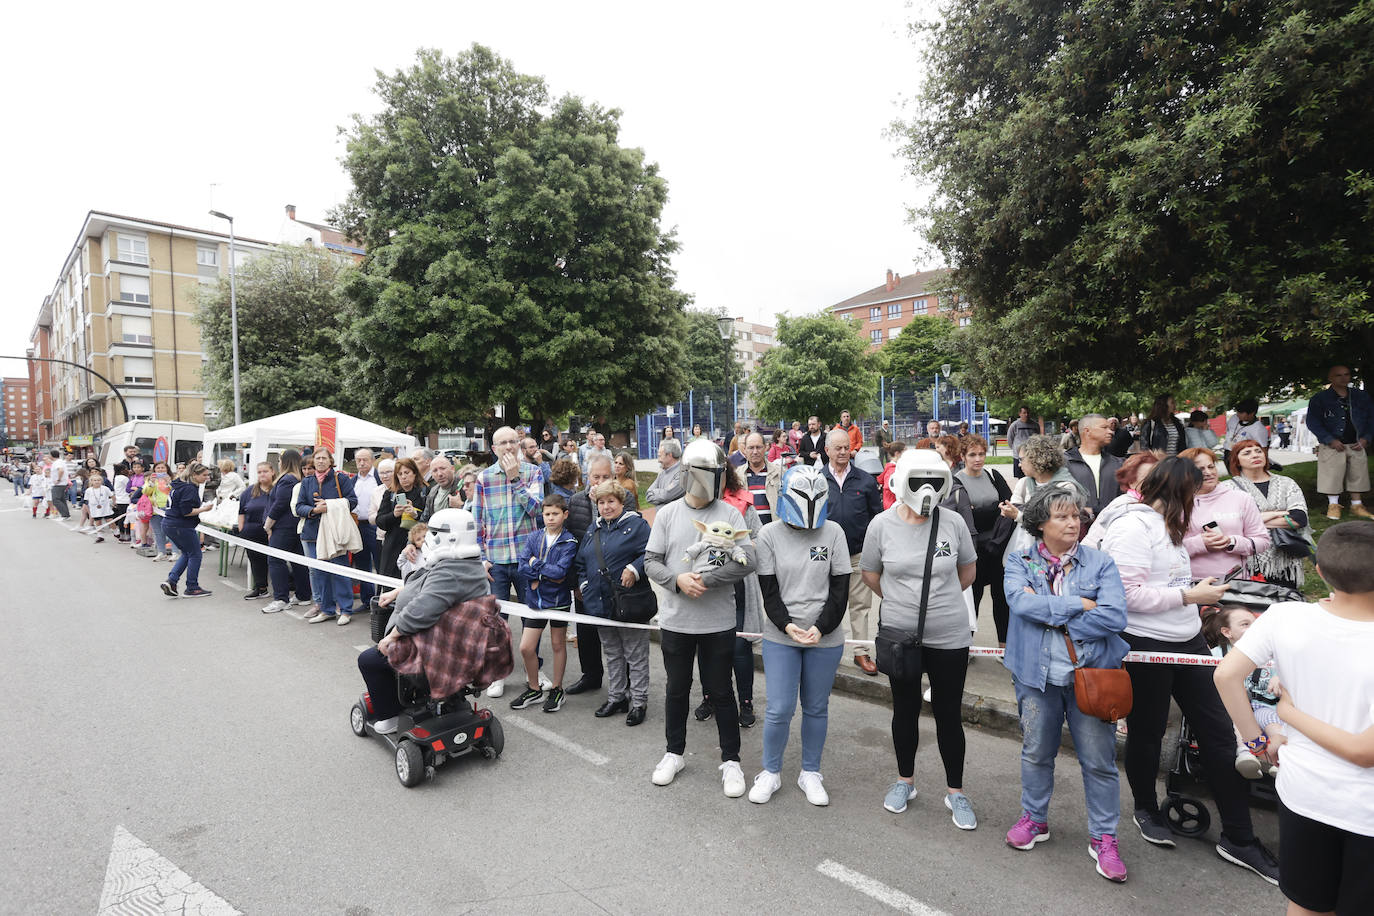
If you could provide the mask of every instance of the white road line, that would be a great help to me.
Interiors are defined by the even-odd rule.
[[[359,652],[365,651],[374,647],[372,644],[366,644],[364,645],[357,645],[353,646],[353,649]]]
[[[509,715],[501,718],[502,723],[514,726],[546,741],[553,745],[574,755],[595,766],[603,766],[609,762],[609,758],[586,748],[554,732],[526,720],[516,715]]]
[[[879,881],[857,872],[831,860],[825,860],[817,866],[817,871],[824,875],[840,882],[896,910],[917,916],[949,916],[942,911],[927,905],[918,900]]]

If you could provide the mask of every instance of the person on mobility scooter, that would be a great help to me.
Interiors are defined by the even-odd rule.
[[[463,509],[443,509],[431,518],[425,544],[426,567],[413,574],[401,588],[384,594],[377,603],[382,608],[395,604],[386,631],[379,644],[360,653],[357,664],[368,690],[351,711],[350,724],[356,736],[378,735],[395,749],[397,775],[405,786],[416,785],[447,759],[478,750],[491,759],[499,755],[505,742],[500,724],[489,709],[477,710],[467,698],[508,675],[513,668],[509,628],[499,615],[479,553],[473,516]]]

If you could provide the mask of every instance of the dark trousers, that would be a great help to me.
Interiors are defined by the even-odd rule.
[[[245,550],[252,575],[251,590],[267,589],[269,580],[268,571],[268,558],[265,554],[252,550]],[[268,535],[259,527],[240,532],[240,536],[244,539],[263,546],[268,546]]]
[[[678,754],[684,753],[691,691],[693,661],[700,658],[704,688],[714,707],[722,761],[739,760],[740,740],[737,709],[730,676],[736,631],[731,629],[707,634],[687,634],[666,630],[661,630],[661,647],[666,674],[665,701],[665,732],[667,751]]]
[[[175,585],[180,579],[184,571],[186,575],[186,585],[188,590],[195,590],[200,588],[198,577],[202,561],[202,553],[198,534],[194,527],[164,526],[164,533],[180,552],[169,573],[168,580]]]
[[[61,487],[52,489],[49,494],[49,501],[53,507],[64,520],[70,518],[70,510],[67,501],[67,490],[65,485]]]
[[[993,617],[999,644],[1006,644],[1009,621],[1009,607],[1004,588],[1004,566],[1000,557],[978,555],[975,580],[972,586],[975,609],[980,606],[985,587],[990,587],[993,606]]]
[[[923,646],[921,650],[922,669],[930,681],[932,713],[935,719],[937,743],[946,774],[947,788],[961,789],[966,745],[961,716],[962,701],[969,656],[969,649],[939,649]],[[921,678],[890,682],[893,700],[892,733],[899,775],[904,778],[912,778],[919,740],[918,727],[922,702]]]
[[[293,590],[297,599],[312,599],[308,567],[273,557],[268,559],[268,572],[274,600],[289,601]],[[271,547],[303,556],[303,549],[295,527],[295,518],[283,518],[271,531],[268,542]]]
[[[599,628],[579,621],[576,631],[578,657],[583,678],[600,684],[604,679],[604,665]],[[581,614],[586,612],[580,598],[574,597],[574,612]]]
[[[397,687],[397,675],[384,654],[375,647],[371,647],[359,654],[357,664],[367,688],[375,718],[380,720],[397,716],[402,710]]]
[[[378,568],[380,545],[378,540],[376,527],[368,522],[360,520],[357,525],[363,545],[361,550],[352,554],[353,568],[370,573]],[[359,580],[359,598],[364,607],[368,606],[372,598],[376,595],[378,586],[373,583]]]
[[[1136,809],[1158,812],[1156,785],[1163,736],[1166,729],[1171,697],[1177,702],[1196,737],[1208,781],[1222,821],[1222,830],[1231,841],[1244,845],[1254,840],[1246,780],[1235,770],[1236,742],[1232,724],[1215,688],[1212,667],[1159,664],[1126,663],[1133,690],[1132,712],[1128,715],[1124,765]],[[1209,649],[1201,634],[1181,643],[1124,634],[1131,650],[1210,655]]]
[[[739,701],[752,703],[754,678],[755,674],[753,644],[747,639],[736,637],[733,652],[733,668]],[[735,582],[736,610],[736,632],[744,629],[745,599],[744,582]]]

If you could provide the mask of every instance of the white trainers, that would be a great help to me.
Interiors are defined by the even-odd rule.
[[[305,598],[298,598],[295,603],[299,606],[306,606],[310,605],[314,603],[314,599],[309,597]]]
[[[758,804],[766,804],[781,787],[780,774],[764,770],[757,775],[748,796],[750,802]]]
[[[664,786],[671,784],[677,774],[685,768],[685,762],[682,755],[669,752],[665,754],[653,771],[652,778],[653,785]]]
[[[1245,778],[1251,780],[1259,780],[1264,774],[1266,766],[1252,753],[1248,749],[1239,748],[1234,765],[1237,772]]]
[[[260,611],[264,614],[273,614],[281,612],[288,606],[288,602],[280,600],[273,600],[272,602],[262,607]]]
[[[395,733],[398,729],[399,717],[391,717],[386,719],[380,720],[374,723],[374,730],[379,734],[386,735]]]
[[[490,685],[485,692],[488,698],[498,698],[503,695],[505,688],[505,682],[498,680]]]
[[[541,669],[538,674],[538,682],[541,690],[547,690],[553,687],[553,683]]]
[[[718,768],[722,774],[724,793],[727,797],[736,798],[743,796],[746,788],[745,778],[739,761],[725,761]]]
[[[797,783],[798,787],[805,793],[808,802],[816,806],[829,806],[829,796],[823,786],[823,777],[818,771],[801,771]]]

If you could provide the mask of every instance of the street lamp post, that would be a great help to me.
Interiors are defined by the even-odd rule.
[[[236,426],[242,423],[240,392],[238,333],[236,301],[236,255],[234,225],[234,218],[220,211],[211,210],[209,215],[229,222],[229,251],[230,257],[229,272],[231,299],[231,336],[232,358],[232,378],[234,405],[234,421]]]

